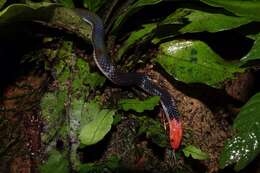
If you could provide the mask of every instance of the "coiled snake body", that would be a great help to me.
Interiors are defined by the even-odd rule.
[[[105,44],[104,39],[104,29],[102,20],[95,14],[88,11],[82,10],[76,10],[76,13],[83,18],[84,21],[91,25],[92,29],[92,41],[94,52],[94,59],[96,64],[102,73],[112,82],[118,85],[123,86],[136,86],[142,89],[146,92],[152,95],[156,96],[160,96],[160,102],[162,106],[169,124],[169,130],[170,142],[173,149],[178,149],[181,141],[182,135],[182,130],[180,118],[179,113],[177,110],[173,97],[165,90],[159,87],[155,84],[152,81],[147,75],[140,73],[136,73],[132,72],[128,73],[118,70],[112,62],[107,53]]]

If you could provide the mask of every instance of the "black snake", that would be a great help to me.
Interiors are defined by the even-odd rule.
[[[122,86],[136,86],[142,89],[151,95],[160,96],[160,102],[162,106],[169,124],[169,130],[170,142],[173,149],[178,149],[182,138],[182,130],[180,116],[177,110],[175,102],[172,96],[165,90],[161,88],[154,83],[152,81],[147,75],[141,73],[133,72],[129,72],[127,73],[119,70],[112,62],[107,53],[105,44],[104,39],[104,29],[102,20],[95,14],[85,10],[76,10],[76,13],[81,16],[84,21],[91,25],[92,31],[92,41],[94,52],[94,59],[96,64],[100,70],[109,80],[115,84]]]

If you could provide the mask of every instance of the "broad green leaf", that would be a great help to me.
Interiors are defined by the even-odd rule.
[[[86,103],[85,107],[85,111],[83,112],[83,116],[90,117],[91,117],[92,121],[86,121],[85,124],[80,131],[79,138],[82,144],[87,145],[92,145],[98,142],[103,139],[106,134],[110,131],[112,123],[113,123],[113,115],[116,113],[112,110],[106,109],[101,109],[99,105],[94,102],[90,102],[92,103]]]
[[[257,93],[242,107],[240,112],[234,121],[233,127],[237,132],[234,137],[225,142],[225,146],[221,154],[220,161],[220,167],[223,168],[227,166],[235,163],[235,170],[238,171],[244,168],[256,157],[257,157],[260,152],[260,109],[260,93]]]
[[[189,146],[186,146],[183,150],[185,157],[189,157],[190,156],[194,159],[201,160],[205,160],[209,159],[209,158],[208,154],[202,151],[198,148],[192,145],[187,145]]]
[[[134,13],[147,6],[154,5],[159,3],[163,1],[161,0],[137,0],[135,3],[128,7],[128,9],[119,16],[113,25],[112,32],[116,32],[127,19],[129,17],[134,14]]]
[[[254,44],[253,46],[246,56],[244,56],[241,60],[243,64],[253,60],[260,60],[260,35],[259,33],[256,37],[256,41],[255,39]]]
[[[56,150],[53,150],[49,152],[49,156],[47,161],[41,165],[40,164],[39,169],[40,173],[49,173],[53,172],[58,173],[68,173],[70,172],[69,163],[68,161],[63,154]]]
[[[158,105],[159,101],[160,101],[160,97],[158,96],[152,96],[154,97],[149,97],[149,98],[143,101],[141,101],[137,99],[124,99],[120,100],[119,105],[119,107],[125,111],[132,110],[133,110],[140,113],[146,110],[153,110],[156,105]]]
[[[203,11],[191,9],[183,8],[179,8],[160,23],[158,27],[158,32],[155,38],[151,41],[155,44],[157,44],[163,40],[168,39],[180,34],[190,33],[205,32],[212,32],[210,33],[218,32],[235,28],[250,23],[252,20],[245,17],[239,17],[226,15],[218,13],[211,13]]]
[[[23,4],[14,4],[10,5],[0,12],[0,25],[2,24],[20,21],[29,21],[37,19],[40,20],[46,20],[47,17],[48,19],[48,15],[46,15],[40,14],[44,12],[52,13],[52,9],[59,5],[55,4],[49,3],[43,3],[42,5],[38,6],[31,6]]]
[[[102,0],[83,0],[84,4],[84,7],[88,8],[90,11],[97,12],[102,6],[103,5],[104,5],[106,1]]]
[[[260,1],[254,0],[200,0],[203,2],[209,5],[216,7],[222,7],[229,11],[230,11],[239,16],[242,16],[247,17],[256,21],[260,21]]]
[[[145,134],[148,139],[150,139],[156,144],[161,147],[165,147],[170,144],[169,143],[168,138],[163,127],[162,126],[161,122],[157,120],[157,121],[147,116],[143,116],[141,117],[137,117],[138,123],[139,121],[139,126],[140,126],[138,131],[138,135],[140,135]]]
[[[166,18],[162,23],[163,24],[175,24],[179,22],[181,24],[186,24],[179,30],[177,30],[181,33],[191,33],[207,31],[208,32],[217,32],[235,28],[248,23],[252,21],[251,20],[247,18],[243,17],[239,17],[224,15],[225,14],[211,13],[197,10],[189,9],[184,9],[180,8]]]
[[[57,4],[42,2],[43,3],[30,3],[30,5],[20,4],[13,4],[9,6],[0,12],[0,26],[6,24],[24,21],[31,21],[36,20],[48,23],[48,26],[63,29],[70,32],[74,33],[85,40],[89,41],[91,36],[91,29],[90,25],[83,21],[81,17],[80,17],[72,10],[67,8],[61,7]],[[7,27],[0,27],[0,36],[10,35],[10,31],[5,29]],[[14,32],[16,31],[11,31]]]
[[[160,65],[171,75],[176,79],[183,82],[188,83],[202,83],[217,88],[221,88],[225,80],[232,79],[236,73],[244,71],[236,65],[225,61],[211,49],[208,45],[201,41],[176,40],[174,41],[167,42],[160,45],[160,50],[157,55],[157,60]]]
[[[156,27],[156,24],[152,23],[151,24],[147,24],[143,25],[143,28],[137,31],[132,32],[131,34],[125,42],[124,40],[124,42],[118,51],[117,55],[117,59],[120,59],[125,52],[134,45],[139,42],[144,41],[148,38]]]

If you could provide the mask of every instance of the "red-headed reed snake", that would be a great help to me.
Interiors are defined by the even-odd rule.
[[[104,29],[102,20],[95,14],[91,12],[84,10],[76,10],[76,13],[81,16],[84,21],[91,25],[92,31],[92,42],[94,51],[94,59],[96,64],[102,73],[112,82],[120,86],[136,86],[142,89],[151,95],[156,96],[160,96],[160,102],[162,106],[169,124],[169,136],[171,145],[174,150],[178,149],[180,145],[182,137],[182,127],[179,113],[176,106],[174,98],[165,90],[161,88],[154,83],[152,81],[147,75],[141,73],[133,72],[124,72],[119,70],[112,62],[108,55],[105,44],[104,39]]]

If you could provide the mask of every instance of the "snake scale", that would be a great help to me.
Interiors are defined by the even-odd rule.
[[[141,73],[133,72],[124,72],[116,68],[109,56],[107,52],[104,40],[105,34],[103,25],[103,21],[95,14],[91,12],[84,10],[77,9],[76,12],[83,20],[91,26],[92,30],[92,38],[94,60],[100,71],[112,82],[117,85],[122,86],[135,86],[140,88],[149,94],[155,96],[160,96],[160,102],[165,113],[167,120],[169,124],[169,136],[171,145],[174,150],[178,149],[180,145],[182,137],[182,127],[179,113],[176,106],[174,98],[165,90],[161,88],[154,83],[152,81],[147,75]]]

